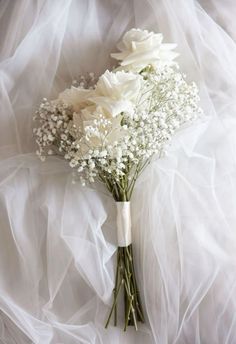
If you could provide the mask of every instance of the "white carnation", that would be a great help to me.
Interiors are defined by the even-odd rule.
[[[58,100],[68,105],[72,106],[74,112],[80,114],[82,121],[93,120],[95,111],[99,106],[106,118],[115,117],[124,112],[132,114],[136,103],[137,97],[140,92],[141,88],[142,77],[133,73],[128,73],[123,71],[111,72],[107,70],[104,74],[100,76],[95,89],[84,89],[80,87],[72,87],[59,94]]]
[[[99,79],[94,93],[89,98],[89,100],[97,105],[102,107],[106,112],[108,117],[114,117],[118,115],[123,112],[132,114],[136,103],[136,101],[141,89],[141,83],[142,77],[133,73],[128,73],[123,71],[111,72],[107,70]]]
[[[81,110],[82,109],[90,104],[89,98],[93,95],[94,91],[95,90],[90,90],[79,87],[73,87],[73,85],[70,89],[66,89],[66,90],[59,94],[58,100],[71,106],[72,106],[74,111],[76,112],[80,112]]]

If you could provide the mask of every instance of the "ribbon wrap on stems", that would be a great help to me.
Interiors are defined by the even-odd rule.
[[[116,202],[117,208],[117,234],[118,246],[121,247],[126,247],[130,245],[132,241],[131,226],[131,221],[130,202],[128,201],[124,202]]]
[[[130,201],[116,201],[117,209],[117,237],[118,241],[117,256],[117,263],[115,283],[113,292],[114,296],[113,304],[105,326],[107,328],[111,319],[112,314],[114,314],[114,325],[117,326],[117,310],[118,298],[122,289],[123,289],[125,320],[124,330],[125,332],[128,326],[134,326],[137,331],[138,327],[138,322],[144,322],[144,317],[137,283],[135,275],[134,259],[132,247],[131,220]]]

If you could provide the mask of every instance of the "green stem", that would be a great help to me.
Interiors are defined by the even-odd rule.
[[[141,303],[140,296],[136,280],[135,271],[134,265],[133,254],[132,246],[130,244],[131,261],[131,266],[133,279],[135,287],[136,295],[135,293],[136,298],[135,303],[136,301],[138,315],[139,317],[138,321],[144,322],[144,319],[142,307]]]
[[[115,300],[117,295],[116,295],[118,283],[119,269],[119,261],[120,259],[119,254],[119,250],[117,250],[117,260],[118,264],[117,262],[116,274],[115,283],[115,287],[113,293],[114,291],[114,298]],[[116,302],[114,309],[114,326],[117,326],[117,304]]]
[[[135,326],[136,331],[138,328],[137,322],[139,321],[144,322],[144,318],[136,280],[133,259],[132,244],[127,247],[118,247],[117,258],[117,263],[116,278],[114,290],[114,298],[112,307],[105,327],[107,328],[109,324],[111,317],[114,311],[114,321],[115,327],[117,324],[117,305],[118,297],[120,293],[122,284],[124,292],[125,312],[125,321],[124,330],[125,332],[128,326]]]
[[[109,316],[105,326],[105,328],[107,328],[109,324],[112,314],[117,303],[118,297],[119,292],[122,284],[123,280],[120,280],[119,284],[114,300]]]

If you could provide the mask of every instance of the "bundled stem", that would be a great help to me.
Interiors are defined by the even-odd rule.
[[[116,277],[114,291],[114,298],[112,307],[108,317],[107,322],[105,326],[107,328],[110,322],[113,312],[114,314],[114,325],[117,326],[117,304],[119,295],[122,288],[124,292],[124,298],[125,320],[124,330],[125,332],[128,326],[135,326],[136,331],[138,328],[137,322],[144,322],[144,317],[141,302],[136,280],[135,273],[133,258],[132,243],[128,247],[118,247],[117,252],[117,262]]]
[[[122,290],[124,294],[125,323],[124,328],[125,332],[128,326],[135,326],[136,331],[138,328],[137,322],[144,322],[144,317],[139,292],[135,275],[134,261],[133,257],[132,244],[125,247],[118,247],[117,252],[117,266],[116,271],[115,286],[113,292],[114,296],[113,304],[105,326],[107,328],[114,312],[114,325],[117,326],[117,305],[119,296]],[[132,164],[127,163],[125,172],[123,176],[120,176],[119,180],[113,178],[113,176],[105,174],[100,174],[100,179],[107,187],[116,202],[126,202],[130,200],[136,180],[142,171],[150,161],[150,158],[144,161],[140,161],[137,165],[133,166]],[[130,173],[132,177],[129,179]]]

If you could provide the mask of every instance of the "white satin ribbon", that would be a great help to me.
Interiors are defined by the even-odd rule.
[[[131,244],[132,239],[131,238],[131,217],[130,206],[130,202],[116,202],[117,208],[117,230],[118,246],[121,247],[125,247]]]

